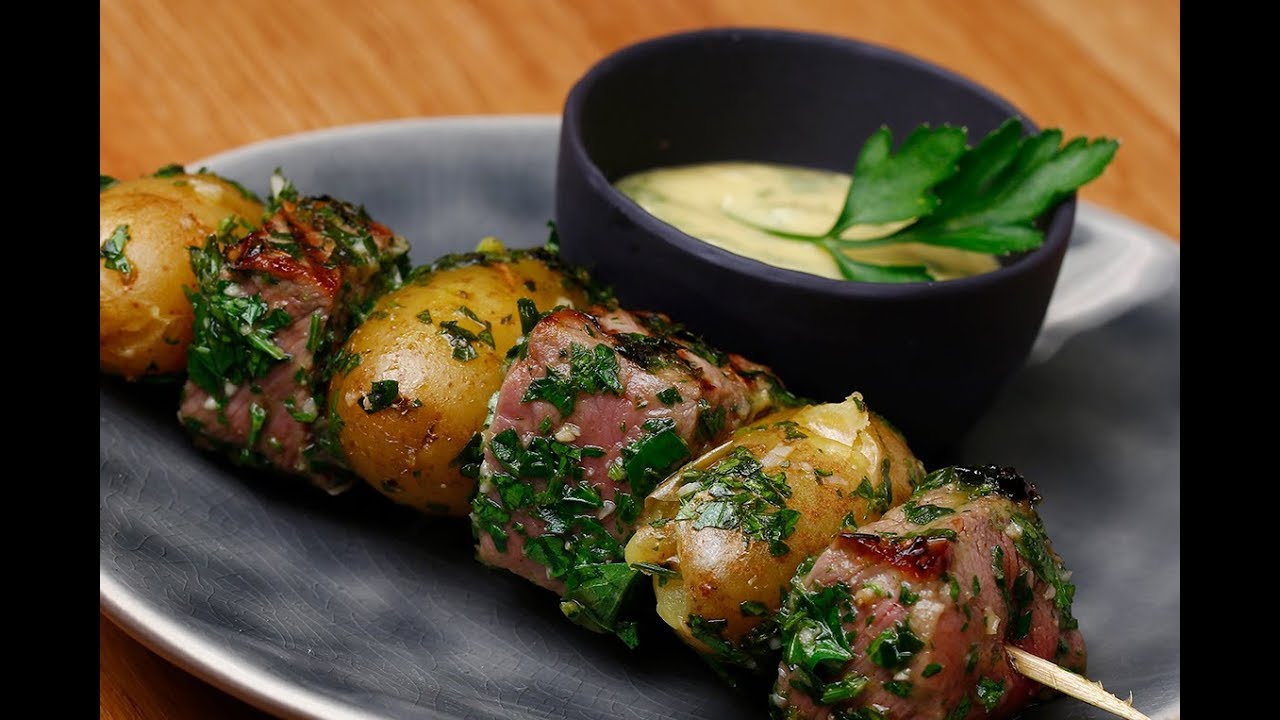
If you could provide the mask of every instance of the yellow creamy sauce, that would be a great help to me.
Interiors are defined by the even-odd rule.
[[[830,254],[812,242],[781,238],[751,226],[755,225],[793,234],[822,235],[831,228],[843,205],[851,180],[848,174],[785,165],[742,162],[721,162],[646,170],[617,180],[616,187],[653,215],[684,232],[723,249],[772,265],[836,279],[843,278]],[[914,243],[902,244],[847,251],[851,259],[883,265],[923,265],[939,280],[982,274],[1000,267],[993,255]],[[852,227],[841,236],[847,239],[871,239],[890,234],[910,222]]]

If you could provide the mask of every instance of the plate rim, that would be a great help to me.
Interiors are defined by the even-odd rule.
[[[211,644],[173,618],[148,605],[145,598],[129,590],[113,576],[100,553],[100,612],[129,636],[181,670],[261,710],[282,717],[312,720],[386,720],[382,717],[311,689],[305,688],[242,662],[234,650]],[[446,132],[452,129],[484,127],[491,129],[559,129],[560,115],[531,113],[527,114],[482,114],[400,118],[319,128],[251,142],[185,164],[189,168],[235,161],[271,149],[295,149],[311,144],[345,140],[371,134],[429,132]],[[1079,201],[1076,225],[1091,225],[1101,233],[1117,232],[1138,238],[1177,257],[1179,274],[1181,243],[1162,232],[1118,212],[1087,201]],[[1179,717],[1180,698],[1155,717]],[[422,706],[427,718],[447,718],[437,710]]]

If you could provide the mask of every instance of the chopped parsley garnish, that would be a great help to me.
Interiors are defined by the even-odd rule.
[[[608,563],[575,567],[575,580],[573,584],[566,583],[566,591],[560,606],[563,613],[577,624],[599,632],[614,632],[630,647],[635,647],[637,640],[633,623],[618,623],[618,615],[627,592],[640,574],[625,563]]]
[[[929,504],[919,505],[910,501],[903,506],[904,516],[910,522],[920,525],[925,525],[943,516],[956,513],[953,508]]]
[[[255,193],[247,188],[242,184],[232,179],[213,173],[206,167],[202,167],[197,170],[197,174],[202,175],[210,175],[230,185],[237,190],[244,199],[258,203],[262,202],[261,198]]]
[[[726,408],[718,405],[713,408],[707,400],[701,398],[698,402],[699,409],[696,421],[696,431],[699,439],[709,442],[715,439],[724,429],[726,422]]]
[[[399,396],[398,381],[393,380],[372,381],[371,391],[366,395],[362,395],[357,402],[366,414],[373,414],[394,405]]]
[[[968,716],[972,703],[970,698],[966,695],[946,716],[945,720],[965,720]]]
[[[675,422],[670,418],[650,418],[642,424],[642,435],[621,450],[621,466],[632,492],[641,497],[646,497],[676,464],[690,456],[691,452],[688,446],[675,430]]]
[[[766,542],[773,556],[785,555],[791,548],[784,542],[793,532],[800,513],[785,506],[792,492],[784,472],[768,475],[748,448],[739,446],[707,470],[689,469],[681,477],[682,485],[697,484],[698,490],[684,494],[675,521],[692,521],[694,530],[709,527],[724,529],[738,529],[749,543],[753,541]]]
[[[465,306],[460,306],[457,311],[467,319],[482,328],[474,331],[463,327],[455,320],[442,321],[439,325],[440,329],[439,334],[445,336],[448,342],[453,347],[452,355],[455,360],[465,362],[475,359],[478,355],[474,345],[478,342],[488,345],[492,349],[496,349],[491,323],[481,319]]]
[[[854,496],[863,498],[868,501],[868,510],[873,513],[880,514],[885,512],[893,506],[892,483],[890,479],[890,460],[886,457],[881,464],[881,483],[877,486],[873,486],[869,478],[865,476],[854,491]]]
[[[717,660],[750,667],[755,660],[743,650],[737,647],[723,636],[727,626],[727,619],[723,618],[710,619],[694,614],[687,616],[687,623],[694,638],[700,641],[709,648]]]
[[[220,401],[225,402],[227,384],[238,385],[263,375],[273,366],[289,356],[274,342],[274,333],[292,323],[292,319],[282,307],[270,310],[260,294],[246,297],[235,283],[220,277],[223,259],[217,238],[211,236],[203,247],[188,248],[198,289],[183,288],[194,310],[194,338],[188,349],[188,372],[190,380]]]
[[[432,316],[429,310],[423,310],[414,316],[421,322],[425,324],[433,324]]]
[[[1014,541],[1015,548],[1020,556],[1030,565],[1036,576],[1050,584],[1054,589],[1053,602],[1061,617],[1061,624],[1064,629],[1074,629],[1078,627],[1078,621],[1072,616],[1072,604],[1076,587],[1062,578],[1064,569],[1049,547],[1049,540],[1037,515],[1029,517],[1021,514],[1015,514],[1011,521],[1016,523],[1022,534]]]
[[[909,621],[903,620],[894,627],[884,630],[871,642],[867,649],[867,655],[876,665],[892,670],[904,667],[908,664],[915,653],[924,648],[924,644],[910,629]]]
[[[250,429],[241,453],[241,459],[245,462],[252,462],[255,447],[259,439],[267,417],[267,410],[254,402],[249,407]]]
[[[534,301],[530,298],[522,297],[517,300],[517,311],[521,324],[521,335],[528,335],[536,325],[541,318],[541,314],[538,310]]]
[[[899,600],[904,606],[909,606],[914,604],[919,600],[920,596],[918,593],[912,591],[911,587],[907,583],[903,582],[900,587]]]
[[[100,174],[100,192],[104,191],[109,188],[119,183],[119,181],[113,177]]]
[[[853,697],[865,687],[865,678],[858,682],[858,676],[842,677],[843,666],[854,657],[853,644],[856,632],[844,629],[858,617],[848,588],[843,582],[812,590],[805,587],[802,579],[812,567],[811,558],[801,563],[792,579],[777,617],[783,652],[783,660],[791,672],[791,685],[816,698],[832,703]]]
[[[617,619],[620,606],[635,577],[644,573],[666,578],[673,572],[659,566],[628,566],[624,561],[623,547],[604,522],[632,523],[640,510],[632,494],[646,495],[656,481],[648,478],[657,472],[647,462],[675,462],[688,455],[688,449],[674,432],[674,421],[649,421],[645,425],[645,434],[622,453],[634,463],[631,468],[648,487],[631,486],[630,493],[616,492],[614,514],[600,512],[606,506],[597,488],[584,479],[583,459],[604,456],[603,447],[570,445],[547,435],[535,436],[525,445],[512,427],[494,435],[487,447],[498,463],[493,474],[481,478],[481,488],[491,483],[497,499],[482,490],[473,500],[472,517],[477,538],[486,535],[504,552],[510,532],[525,533],[524,529],[507,528],[513,510],[522,510],[544,521],[543,535],[525,538],[524,554],[547,568],[548,576],[563,582],[566,589],[560,609],[575,622],[596,631],[612,631],[629,644],[635,641],[635,625]],[[679,453],[673,461],[665,445],[668,432],[679,444]]]
[[[919,243],[999,256],[1033,249],[1043,244],[1044,234],[1035,224],[1039,216],[1083,185],[1098,177],[1114,156],[1119,144],[1109,139],[1075,138],[1064,145],[1061,130],[1049,130],[1023,138],[1023,124],[1013,117],[969,149],[966,130],[945,125],[935,128],[923,125],[912,131],[894,152],[891,130],[884,126],[869,137],[858,155],[844,204],[830,229],[819,236],[787,233],[729,214],[731,219],[781,237],[810,242],[828,251],[844,279],[865,282],[918,282],[935,280],[924,265],[882,265],[854,260],[847,252],[902,243]],[[843,239],[843,234],[856,225],[909,223],[884,237],[860,240]]]
[[[185,168],[181,164],[175,163],[171,163],[161,167],[154,172],[152,177],[159,178],[167,178],[176,176],[185,173]]]
[[[665,405],[669,406],[674,405],[683,401],[683,399],[677,388],[673,386],[665,389],[657,393],[657,398]]]
[[[1028,571],[1022,570],[1014,581],[1011,593],[1012,603],[1010,610],[1012,616],[1009,634],[1012,639],[1018,640],[1026,637],[1029,632],[1032,620],[1032,613],[1033,591]]]
[[[976,692],[978,699],[989,714],[999,703],[1003,698],[1005,691],[1005,686],[1003,680],[996,681],[984,676],[978,681]]]
[[[465,477],[475,479],[479,477],[479,470],[483,457],[483,438],[481,432],[475,432],[460,452],[449,462],[450,466],[458,467],[460,473]]]
[[[867,677],[854,674],[847,677],[827,684],[823,688],[818,701],[824,705],[831,705],[852,699],[860,694],[870,682]]]
[[[312,313],[310,320],[308,338],[306,346],[308,351],[313,353],[318,350],[323,339],[323,315],[318,311]]]
[[[104,259],[106,268],[121,273],[126,282],[132,281],[134,274],[134,270],[125,253],[125,247],[130,239],[129,227],[126,223],[117,226],[109,237],[100,247],[100,257]]]
[[[991,562],[994,580],[1006,605],[1010,605],[1011,599],[1009,589],[1006,580],[1006,575],[1004,567],[1004,548],[998,545],[994,545],[991,549]]]
[[[317,404],[313,398],[308,398],[303,404],[303,408],[298,408],[293,398],[290,397],[285,399],[283,404],[291,417],[299,422],[308,423],[314,422],[319,416],[319,412]]]
[[[895,680],[882,683],[882,687],[888,692],[894,695],[902,698],[906,698],[910,697],[913,687],[912,683],[908,681],[897,681]]]
[[[943,667],[941,664],[935,662],[927,664],[921,674],[923,678],[929,678],[937,674],[942,671]]]
[[[656,564],[640,562],[642,563],[631,563],[630,566],[634,569],[646,575],[658,578],[659,585],[664,585],[670,579],[679,577],[679,573],[669,568]]]
[[[763,602],[752,600],[741,601],[739,605],[740,612],[743,616],[752,617],[758,617],[766,615],[768,611],[768,607]]]
[[[563,419],[573,412],[579,394],[594,395],[604,391],[621,396],[624,390],[618,376],[619,366],[617,356],[611,347],[603,343],[598,344],[590,351],[580,344],[571,342],[569,351],[570,369],[568,375],[564,375],[551,366],[547,366],[545,376],[531,381],[521,399],[522,403],[541,399],[556,407]]]
[[[689,331],[682,325],[672,321],[665,316],[657,313],[638,313],[637,316],[644,324],[658,339],[672,341],[684,347],[713,365],[719,367],[725,365],[728,361],[727,354],[711,346],[699,336]]]
[[[784,428],[784,438],[788,440],[803,439],[810,437],[799,429],[799,424],[791,420],[784,420],[773,423],[773,428]]]
[[[336,374],[340,373],[344,375],[349,373],[355,368],[360,365],[362,359],[360,353],[348,353],[345,347],[338,349],[330,358],[329,365],[330,374]]]

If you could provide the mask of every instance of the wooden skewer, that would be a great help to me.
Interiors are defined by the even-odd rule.
[[[1101,683],[1091,681],[1084,677],[1044,659],[1016,647],[1006,645],[1005,649],[1016,671],[1029,678],[1063,693],[1128,720],[1152,720],[1147,716],[1104,689]]]

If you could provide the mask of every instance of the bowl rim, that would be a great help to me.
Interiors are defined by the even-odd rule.
[[[1018,117],[1030,133],[1040,129],[1015,105],[992,90],[960,74],[910,54],[867,41],[831,34],[775,28],[730,26],[692,30],[654,37],[620,48],[596,62],[570,89],[562,114],[561,154],[567,151],[585,174],[586,185],[635,225],[697,259],[774,286],[800,287],[809,292],[847,298],[914,299],[924,296],[951,296],[1015,281],[1062,256],[1073,230],[1078,195],[1074,191],[1050,210],[1043,244],[1009,263],[989,272],[958,278],[925,282],[881,283],[835,279],[772,265],[726,250],[691,235],[656,217],[611,184],[587,151],[582,138],[581,119],[589,92],[615,69],[670,47],[702,42],[736,42],[746,38],[826,45],[846,52],[905,65],[960,86],[1007,110],[1009,117]]]

